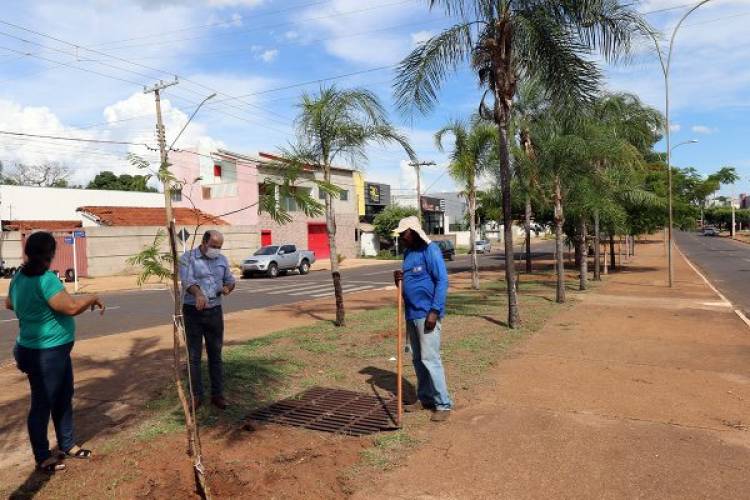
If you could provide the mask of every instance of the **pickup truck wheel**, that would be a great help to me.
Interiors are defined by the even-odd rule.
[[[300,275],[305,275],[309,273],[310,267],[309,261],[305,259],[301,263],[299,267],[299,271]]]
[[[248,271],[243,271],[241,276],[242,276],[243,279],[248,279],[252,277],[251,273]]]
[[[271,263],[268,268],[267,273],[268,277],[270,278],[274,278],[278,277],[279,273],[278,265],[275,263]]]

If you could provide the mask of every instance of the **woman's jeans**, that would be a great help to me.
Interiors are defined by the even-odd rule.
[[[27,375],[31,389],[31,405],[27,419],[28,431],[34,455],[37,463],[41,463],[51,455],[47,436],[49,420],[51,414],[60,450],[68,452],[74,445],[74,434],[72,400],[74,389],[72,363],[70,354],[73,346],[73,342],[59,346],[45,349],[30,349],[16,344],[14,354],[18,368]]]
[[[449,395],[440,353],[441,337],[441,324],[439,320],[432,331],[425,332],[425,318],[413,320],[406,320],[407,332],[410,341],[413,357],[413,365],[416,373],[418,385],[417,394],[420,401],[426,406],[434,406],[436,410],[451,410],[452,402]]]

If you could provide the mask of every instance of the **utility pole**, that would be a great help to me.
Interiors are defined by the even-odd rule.
[[[736,234],[736,230],[735,207],[734,202],[735,198],[733,190],[732,195],[732,196],[730,200],[731,212],[731,231],[730,235],[731,239],[734,239]]]
[[[421,223],[423,218],[422,216],[421,193],[421,166],[433,166],[437,164],[432,161],[421,162],[413,161],[408,164],[414,167],[416,172],[416,192],[417,202],[418,216]]]
[[[210,498],[210,492],[206,479],[202,456],[200,440],[195,415],[195,403],[193,399],[192,386],[188,369],[189,401],[185,394],[181,378],[181,337],[184,337],[184,326],[182,318],[180,289],[178,280],[179,266],[177,250],[175,226],[172,207],[172,194],[171,177],[168,166],[168,149],[166,143],[166,136],[162,117],[160,92],[179,83],[176,77],[174,81],[168,82],[161,81],[151,87],[144,87],[144,94],[154,93],[156,110],[156,133],[160,151],[160,167],[158,171],[159,177],[163,184],[165,203],[165,219],[172,259],[172,290],[174,306],[173,321],[173,374],[177,392],[185,418],[189,454],[193,462],[194,475],[196,483],[196,488],[202,498]]]

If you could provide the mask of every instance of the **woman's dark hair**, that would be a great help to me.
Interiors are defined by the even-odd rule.
[[[52,234],[45,232],[35,232],[26,239],[24,250],[27,259],[21,270],[23,274],[30,277],[42,275],[48,270],[54,257],[56,250],[56,241]]]

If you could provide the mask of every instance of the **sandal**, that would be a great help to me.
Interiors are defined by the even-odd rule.
[[[92,455],[92,451],[88,449],[85,449],[78,446],[73,446],[72,448],[65,452],[65,456],[80,459],[90,459]]]
[[[42,472],[49,474],[53,474],[56,472],[61,471],[66,469],[66,465],[60,461],[58,457],[54,456],[50,456],[50,457],[38,464],[37,465],[37,469]]]

